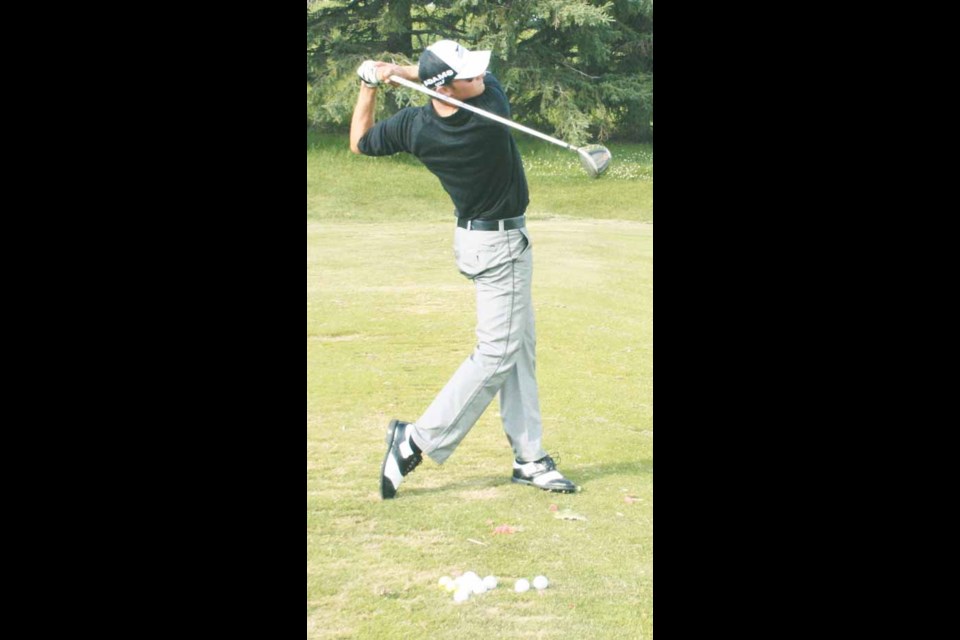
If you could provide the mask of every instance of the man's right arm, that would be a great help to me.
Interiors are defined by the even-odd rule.
[[[361,84],[359,96],[352,116],[350,132],[350,148],[353,153],[360,154],[361,152],[358,146],[359,140],[374,126],[374,114],[376,102],[376,95],[377,91],[375,87],[371,87]]]
[[[358,154],[362,153],[358,145],[363,136],[374,126],[375,120],[376,96],[377,87],[370,87],[361,82],[360,91],[351,122],[350,135],[350,148],[353,153]],[[418,65],[399,66],[394,64],[377,62],[376,76],[380,82],[385,82],[390,76],[395,75],[411,81],[419,80]]]

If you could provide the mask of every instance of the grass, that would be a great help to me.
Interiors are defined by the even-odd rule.
[[[396,501],[381,501],[376,489],[386,424],[391,417],[416,419],[473,346],[474,302],[472,287],[453,266],[449,201],[435,180],[414,159],[357,159],[320,141],[308,153],[307,300],[307,638],[403,638],[454,635],[461,638],[652,638],[652,228],[645,216],[653,180],[637,176],[577,180],[578,165],[565,169],[560,155],[529,153],[531,198],[541,206],[529,223],[534,249],[534,297],[538,338],[538,372],[547,451],[560,453],[560,469],[585,487],[580,495],[551,494],[509,483],[511,453],[499,423],[496,400],[445,466],[428,460],[404,483]],[[469,570],[500,577],[500,588],[458,605],[437,584],[439,577]],[[568,190],[569,200],[594,204],[591,212],[542,204],[550,180]],[[514,580],[546,574],[552,585],[543,592],[513,593]],[[586,517],[583,521],[556,519],[551,504]],[[618,187],[622,201],[597,197],[608,183]],[[622,157],[644,157],[641,148],[625,148]],[[517,528],[514,534],[493,534],[502,523]],[[347,185],[336,185],[331,176],[351,177]],[[396,225],[397,220],[417,220],[416,224]]]
[[[346,134],[310,134],[308,138],[307,207],[308,220],[343,220],[378,221],[388,217],[392,220],[450,220],[453,207],[436,178],[422,167],[418,160],[407,154],[376,158],[355,155],[350,152]],[[516,138],[520,146],[531,196],[527,215],[534,219],[545,219],[557,216],[596,219],[616,219],[653,222],[653,145],[608,143],[613,159],[605,175],[595,181],[583,171],[576,153],[519,133]]]

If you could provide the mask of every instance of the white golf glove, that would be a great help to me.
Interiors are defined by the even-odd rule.
[[[380,83],[380,82],[376,69],[377,69],[376,62],[372,60],[366,60],[357,68],[357,73],[365,86],[372,88],[377,87]]]

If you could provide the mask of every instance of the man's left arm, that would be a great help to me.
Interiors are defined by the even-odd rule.
[[[484,77],[485,91],[480,97],[481,104],[477,105],[485,109],[502,117],[511,118],[511,109],[503,87],[492,73],[487,71]]]

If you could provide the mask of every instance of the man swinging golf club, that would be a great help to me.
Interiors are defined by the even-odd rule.
[[[420,464],[424,453],[440,465],[447,460],[498,393],[503,427],[514,454],[512,481],[550,491],[573,492],[579,488],[561,474],[542,446],[542,428],[535,368],[535,329],[531,297],[532,247],[524,216],[529,201],[527,184],[518,148],[508,129],[493,120],[435,98],[423,107],[407,107],[382,122],[373,123],[377,86],[394,78],[422,82],[427,89],[507,119],[511,109],[500,83],[487,69],[491,51],[470,51],[455,42],[444,39],[425,49],[415,67],[366,60],[358,69],[362,84],[351,122],[350,145],[352,152],[379,157],[405,151],[417,157],[438,179],[454,203],[456,220],[454,251],[459,272],[475,283],[477,304],[476,347],[416,422],[391,421],[386,435],[387,449],[381,469],[381,498],[393,499],[403,479]]]

